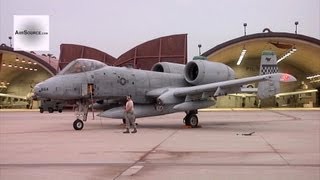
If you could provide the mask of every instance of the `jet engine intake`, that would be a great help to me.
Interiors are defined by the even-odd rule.
[[[184,73],[184,69],[185,65],[184,64],[180,64],[167,62],[161,62],[154,64],[152,68],[151,67],[151,71],[161,72],[168,73],[182,74]]]
[[[234,71],[228,66],[224,64],[216,62],[211,62],[203,60],[195,60],[188,62],[185,67],[184,72],[185,80],[189,83],[193,85],[198,85],[212,83],[216,82],[229,80],[234,79]]]

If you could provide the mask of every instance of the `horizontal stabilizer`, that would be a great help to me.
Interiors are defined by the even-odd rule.
[[[289,74],[283,73],[279,73],[281,74],[279,80],[281,82],[294,82],[298,80],[293,76]]]
[[[283,73],[278,73],[274,74],[271,74],[266,76],[270,76],[269,80],[260,82],[258,84],[258,92],[257,94],[260,99],[262,99],[270,97],[280,92],[280,82],[292,82],[296,81],[296,78],[289,74]]]

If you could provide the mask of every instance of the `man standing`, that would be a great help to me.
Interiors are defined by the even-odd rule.
[[[127,100],[125,108],[124,116],[126,120],[126,131],[122,132],[125,133],[129,133],[130,125],[131,124],[133,126],[134,130],[133,129],[132,133],[136,133],[137,131],[135,121],[134,108],[134,104],[131,98],[131,95],[128,95],[127,98]]]

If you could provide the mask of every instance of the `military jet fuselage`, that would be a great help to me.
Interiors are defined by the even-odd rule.
[[[266,97],[276,93],[279,88],[277,85],[284,74],[276,73],[271,74],[239,79],[235,79],[234,71],[227,65],[220,63],[203,60],[194,60],[189,62],[185,65],[165,62],[161,62],[154,65],[151,71],[139,70],[131,68],[108,66],[98,61],[86,59],[78,59],[67,65],[59,74],[36,85],[34,91],[36,96],[43,99],[66,100],[73,100],[77,101],[79,114],[83,119],[77,119],[74,123],[74,129],[82,129],[83,125],[82,121],[87,119],[88,108],[91,101],[96,101],[93,107],[104,110],[99,115],[103,117],[118,118],[122,119],[124,110],[122,104],[125,96],[130,94],[135,104],[135,113],[136,117],[154,116],[176,112],[183,111],[187,113],[185,120],[186,124],[194,127],[198,125],[198,120],[196,115],[197,109],[215,105],[215,97],[242,91],[240,86],[253,82],[271,82],[274,84],[264,85],[263,91],[259,91],[262,97]],[[264,54],[273,59],[272,64],[269,59],[266,66],[277,66],[273,63],[277,60],[274,54]],[[286,81],[293,81],[296,79],[290,75],[285,74],[289,77]]]
[[[90,97],[90,90],[93,90],[94,99],[109,99],[113,97],[122,97],[130,94],[134,97],[134,102],[140,104],[146,104],[155,101],[146,96],[147,93],[153,90],[164,91],[171,88],[191,86],[186,80],[183,73],[183,65],[170,63],[171,65],[175,65],[181,69],[181,73],[169,73],[132,69],[134,68],[116,67],[108,66],[100,62],[93,60],[78,59],[73,62],[57,75],[36,85],[35,90],[37,96],[53,99],[70,100],[88,98]],[[234,71],[225,64],[208,62],[214,66],[213,67],[212,78],[204,77],[196,79],[196,72],[191,72],[188,76],[188,81],[191,83],[200,85],[210,82],[224,81],[234,79]],[[85,69],[90,63],[93,68]],[[75,70],[79,66],[84,69]],[[207,76],[211,76],[207,71]],[[199,71],[194,68],[194,71]],[[204,74],[206,72],[200,72]]]

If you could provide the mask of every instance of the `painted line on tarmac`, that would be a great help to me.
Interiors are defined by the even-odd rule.
[[[139,165],[136,165],[132,166],[121,174],[120,176],[131,176],[139,172],[144,166]]]
[[[176,130],[168,136],[157,145],[147,152],[136,161],[128,168],[123,172],[114,178],[113,178],[114,180],[119,178],[120,177],[124,176],[128,176],[127,174],[132,174],[130,175],[131,176],[139,172],[144,166],[140,165],[137,165],[138,163],[141,164],[145,163],[144,160],[149,154],[155,152],[156,149],[162,144],[170,138],[180,130]]]
[[[292,118],[292,120],[301,120],[301,118],[293,116],[294,115],[290,115],[282,112],[272,110],[268,110],[266,111],[272,112],[276,114],[277,114],[290,118]]]

